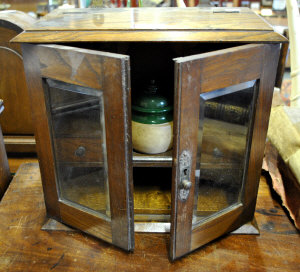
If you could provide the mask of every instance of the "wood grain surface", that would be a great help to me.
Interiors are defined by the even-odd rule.
[[[58,155],[55,149],[53,149],[51,135],[55,129],[50,114],[50,108],[48,96],[48,91],[44,92],[43,77],[49,78],[76,85],[77,88],[84,87],[93,88],[93,94],[102,93],[104,101],[105,132],[106,138],[107,164],[107,170],[109,183],[112,243],[130,251],[134,246],[133,227],[133,201],[131,132],[131,116],[130,107],[131,103],[130,90],[130,77],[129,56],[56,45],[35,45],[23,44],[24,56],[24,62],[26,69],[26,77],[30,95],[35,123],[38,155],[43,179],[44,190],[48,215],[71,225],[79,226],[73,215],[66,216],[66,212],[61,213],[56,184],[55,162],[54,157]],[[90,153],[90,162],[94,154]],[[107,241],[111,241],[110,237]]]
[[[27,154],[27,157],[24,157],[24,155],[20,156],[20,154],[9,154],[8,161],[9,166],[10,170],[11,173],[14,174],[16,173],[21,164],[28,163],[38,163],[38,160],[36,154]],[[12,156],[13,155],[15,156]],[[30,155],[32,156],[29,156]]]
[[[39,21],[33,26],[28,29],[32,31],[41,30],[91,30],[95,29],[108,30],[135,29],[133,30],[144,29],[165,29],[169,30],[174,29],[191,29],[230,30],[234,29],[241,30],[273,30],[270,24],[263,20],[256,14],[248,8],[237,8],[235,12],[226,12],[227,8],[176,8],[172,7],[170,8],[144,8],[100,9],[80,9],[56,10],[48,15],[43,19]]]
[[[30,25],[34,23],[35,19],[22,11],[0,11],[0,74],[1,78],[0,83],[0,97],[4,100],[5,106],[5,110],[0,118],[7,152],[35,152],[35,143],[33,133],[33,125],[31,115],[29,99],[26,83],[21,49],[21,45],[16,43],[10,43],[10,40],[23,31]],[[28,138],[32,141],[28,144]]]
[[[289,220],[277,201],[272,197],[264,176],[261,179],[256,210],[256,218],[260,231],[260,235],[228,235],[216,240],[211,243],[172,263],[168,260],[169,234],[135,234],[136,240],[136,248],[134,253],[128,253],[90,236],[80,232],[50,231],[40,230],[46,220],[46,216],[38,164],[23,164],[14,178],[7,192],[0,203],[0,271],[39,271],[132,271],[264,271],[268,272],[299,271],[300,265],[300,234]]]
[[[87,31],[39,31],[35,32],[31,31],[27,31],[15,37],[11,42],[38,43],[48,43],[71,42],[81,42],[85,41],[90,42],[164,42],[189,42],[222,42],[259,43],[263,42],[267,43],[278,42],[287,42],[286,38],[275,32],[271,31],[181,31],[177,30],[171,31],[156,31],[152,30],[146,31],[126,31],[128,30],[120,31],[94,31],[91,30]]]
[[[226,8],[165,8],[161,9],[151,8],[125,8],[123,9],[84,9],[56,10],[45,17],[25,32],[14,39],[15,42],[47,43],[73,41],[173,41],[193,41],[214,42],[218,41],[253,42],[286,42],[286,38],[275,32],[271,26],[248,8],[239,8],[235,10],[238,12],[228,12]]]
[[[259,91],[255,111],[255,115],[253,125],[252,139],[250,144],[251,148],[249,155],[248,170],[246,174],[246,182],[244,188],[244,195],[242,200],[245,208],[241,217],[244,223],[252,219],[251,217],[255,210],[257,191],[258,193],[259,180],[262,164],[267,133],[269,118],[273,96],[273,92],[275,81],[275,68],[278,62],[279,54],[279,45],[267,45],[264,49],[263,58],[261,68],[261,75],[259,83]]]
[[[29,45],[23,45],[22,50],[24,54],[24,67],[30,67],[25,69],[26,77],[26,81],[28,88],[29,96],[32,107],[32,118],[35,125],[34,128],[34,134],[36,138],[36,146],[42,178],[44,182],[43,185],[43,189],[48,217],[49,215],[59,220],[60,218],[60,214],[58,202],[58,195],[55,183],[55,174],[54,155],[52,151],[52,145],[50,137],[50,127],[47,116],[45,95],[40,77],[40,69],[38,57],[35,53],[34,47]]]
[[[187,57],[174,59],[176,63],[175,70],[177,74],[176,80],[175,107],[179,109],[174,115],[174,135],[173,172],[172,201],[171,252],[173,258],[180,257],[195,248],[197,242],[199,247],[205,244],[210,236],[210,241],[216,238],[221,234],[221,227],[223,233],[229,232],[252,220],[256,200],[256,196],[263,155],[264,146],[275,78],[275,71],[279,53],[279,45],[248,45]],[[178,193],[180,186],[179,159],[184,150],[191,153],[191,169],[190,180],[193,185],[190,189],[190,196],[194,195],[195,185],[195,170],[197,154],[197,141],[200,105],[199,94],[257,79],[259,79],[259,92],[253,123],[248,126],[253,128],[248,142],[249,150],[249,164],[247,157],[245,165],[246,173],[241,195],[242,211],[238,212],[238,216],[231,216],[232,211],[228,210],[228,219],[223,216],[224,224],[218,222],[220,229],[214,232],[208,232],[210,223],[204,222],[197,231],[198,225],[192,232],[193,198],[189,197],[186,201],[181,201]],[[226,66],[226,70],[221,68]]]

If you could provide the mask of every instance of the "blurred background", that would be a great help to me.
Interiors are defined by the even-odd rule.
[[[174,0],[51,0],[47,1],[43,0],[0,0],[0,10],[10,9],[22,11],[27,13],[30,12],[32,16],[36,16],[38,17],[43,16],[53,9],[60,8],[87,8],[89,7],[94,8],[105,7],[109,8],[128,7],[163,7],[178,6],[178,1]],[[227,7],[248,7],[260,14],[264,16],[273,17],[286,17],[286,0],[210,0],[182,0],[187,7],[193,7],[197,6],[206,7],[212,6]],[[300,0],[298,0],[298,5],[300,5]]]

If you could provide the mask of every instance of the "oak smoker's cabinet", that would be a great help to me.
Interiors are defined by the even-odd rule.
[[[134,250],[134,231],[170,232],[170,257],[175,259],[226,233],[234,230],[253,219],[267,128],[280,46],[286,39],[274,32],[270,25],[248,9],[202,8],[147,8],[129,9],[58,10],[50,14],[13,40],[22,43],[27,83],[30,94],[40,166],[47,212],[49,216],[127,250]],[[163,94],[172,100],[174,112],[173,127],[173,148],[164,154],[152,155],[139,154],[132,149],[131,116],[131,98],[140,92],[150,79],[156,79]]]

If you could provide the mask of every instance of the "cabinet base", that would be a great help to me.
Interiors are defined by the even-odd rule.
[[[169,233],[170,231],[170,223],[143,223],[137,222],[139,223],[135,223],[135,232],[150,233]],[[258,235],[259,233],[259,229],[256,221],[255,218],[252,221],[245,224],[236,230],[232,232],[231,233],[231,234],[235,234]],[[45,223],[42,227],[41,229],[44,230],[49,231],[47,230],[56,231],[69,231],[73,232],[77,231],[55,220],[50,218]]]

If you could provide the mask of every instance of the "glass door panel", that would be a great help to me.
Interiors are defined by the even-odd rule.
[[[200,110],[199,119],[198,142],[196,166],[195,204],[193,222],[196,227],[202,220],[206,220],[215,213],[219,213],[233,205],[240,203],[245,176],[246,168],[249,156],[249,147],[251,131],[251,123],[257,90],[257,82],[256,80],[221,89],[206,93],[200,94]]]
[[[37,140],[37,150],[40,162],[40,166],[47,213],[50,217],[126,250],[133,250],[134,243],[133,197],[130,105],[131,101],[129,56],[54,44],[41,45],[33,44],[25,44],[21,46],[24,51],[24,62],[31,68],[27,75],[27,79],[31,92],[33,115],[36,121],[35,136]]]
[[[171,230],[170,257],[175,259],[188,253],[223,235],[236,229],[253,219],[266,134],[274,84],[279,50],[279,45],[261,44],[249,44],[207,53],[174,59],[175,64],[174,145],[173,164]]]
[[[107,172],[107,162],[105,136],[104,105],[102,92],[87,88],[48,79],[45,82],[49,104],[50,116],[52,127],[52,135],[57,176],[57,180],[60,200],[68,202],[69,205],[83,207],[91,212],[95,212],[106,220],[110,220],[110,211]]]

